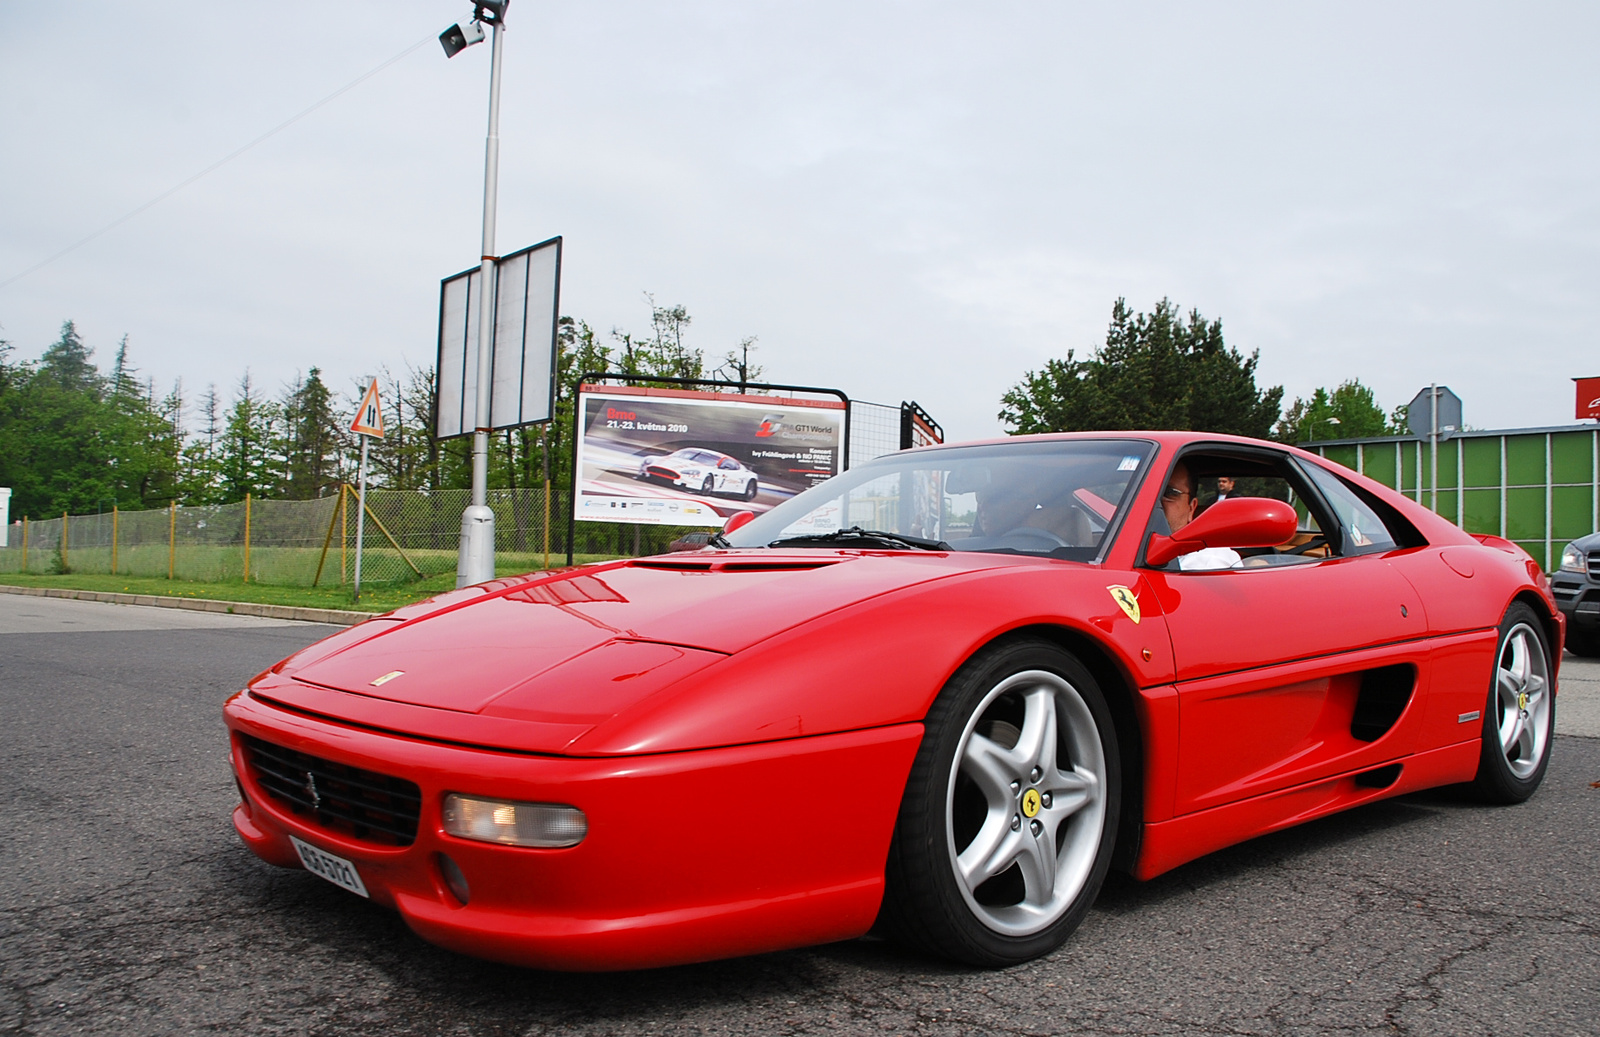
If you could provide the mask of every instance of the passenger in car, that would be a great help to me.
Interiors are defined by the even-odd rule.
[[[1194,485],[1187,465],[1180,460],[1174,467],[1161,497],[1161,506],[1171,530],[1174,535],[1195,517],[1198,502],[1194,490]],[[1229,548],[1205,548],[1179,557],[1179,569],[1183,571],[1197,571],[1216,570],[1241,567],[1242,558],[1237,552]]]

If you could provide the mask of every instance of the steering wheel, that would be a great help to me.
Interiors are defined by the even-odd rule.
[[[1045,541],[1051,549],[1070,546],[1066,541],[1049,530],[1038,527],[1028,526],[1020,526],[1000,535],[999,539],[1003,540],[1016,536],[1020,536]]]

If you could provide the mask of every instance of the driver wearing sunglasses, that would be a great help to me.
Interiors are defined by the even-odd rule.
[[[1161,496],[1161,505],[1171,531],[1175,534],[1195,517],[1198,503],[1194,491],[1194,484],[1187,465],[1181,461],[1175,465]],[[1183,571],[1200,571],[1236,568],[1241,565],[1242,557],[1231,548],[1206,548],[1178,557],[1179,569]]]

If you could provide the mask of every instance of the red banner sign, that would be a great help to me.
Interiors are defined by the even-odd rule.
[[[1574,378],[1576,385],[1576,418],[1581,419],[1600,419],[1600,377]]]

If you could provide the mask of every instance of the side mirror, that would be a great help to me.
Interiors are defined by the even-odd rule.
[[[726,520],[722,530],[723,534],[732,533],[752,521],[756,516],[754,512],[748,511],[738,511],[729,516]]]
[[[1264,498],[1229,498],[1218,501],[1172,536],[1152,535],[1146,551],[1146,565],[1163,566],[1174,558],[1206,548],[1244,548],[1277,546],[1293,538],[1298,527],[1295,509],[1285,502]]]

